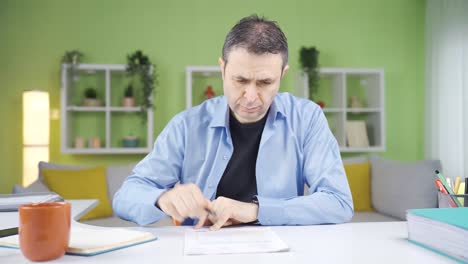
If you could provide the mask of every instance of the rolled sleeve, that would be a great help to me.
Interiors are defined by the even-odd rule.
[[[167,216],[163,211],[157,208],[155,204],[161,194],[165,192],[165,190],[158,189],[143,185],[137,185],[130,181],[125,182],[125,188],[122,188],[117,192],[113,201],[113,207],[117,215],[118,216],[126,220],[132,221],[140,225],[147,225],[155,222]],[[138,198],[136,202],[135,198]]]
[[[268,198],[259,196],[257,196],[259,204],[258,216],[258,220],[260,224],[265,225],[282,225],[289,222],[286,212],[285,207],[285,202],[284,200]]]

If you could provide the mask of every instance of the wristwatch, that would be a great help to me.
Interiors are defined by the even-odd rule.
[[[257,195],[254,195],[252,198],[251,203],[253,203],[257,205],[259,205],[259,203]]]
[[[259,205],[259,203],[257,195],[254,195],[252,198],[251,203],[256,204],[258,207]],[[260,223],[257,218],[256,220],[249,223],[247,224],[259,225]]]

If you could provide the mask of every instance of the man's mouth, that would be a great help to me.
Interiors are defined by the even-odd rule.
[[[258,110],[260,107],[261,106],[249,107],[241,106],[242,111],[246,112],[251,113],[258,111]]]

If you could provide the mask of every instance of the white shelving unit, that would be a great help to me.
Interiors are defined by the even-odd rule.
[[[384,97],[385,93],[384,70],[371,68],[321,68],[319,72],[321,80],[318,89],[320,95],[324,95],[326,102],[323,110],[328,119],[329,125],[338,141],[341,152],[378,152],[385,151],[386,147],[385,120],[385,102]],[[346,122],[352,120],[365,120],[367,133],[370,142],[369,147],[360,148],[348,146],[346,135]],[[297,91],[303,98],[309,98],[308,79],[307,74],[301,73],[298,76],[298,84]],[[359,108],[354,108],[350,107],[350,96],[357,95],[363,103],[363,107]],[[316,101],[321,101],[320,96],[318,96]]]
[[[112,85],[112,77],[116,75],[124,76],[126,65],[120,64],[79,64],[76,70],[78,76],[85,75],[102,74],[104,77],[103,87],[94,87],[104,92],[103,101],[103,106],[97,106],[93,107],[76,105],[77,97],[82,97],[82,94],[77,94],[72,91],[74,79],[73,78],[71,65],[62,63],[61,72],[61,152],[71,154],[143,154],[151,151],[153,142],[153,108],[147,109],[146,118],[146,135],[137,135],[146,138],[145,142],[140,142],[141,147],[130,148],[118,146],[116,143],[112,144],[111,139],[114,132],[117,135],[126,136],[120,131],[113,131],[112,126],[114,119],[113,115],[121,114],[130,115],[139,115],[141,107],[124,107],[117,105],[113,105],[111,98],[113,90]],[[105,131],[104,138],[101,138],[102,146],[99,148],[75,148],[73,135],[76,128],[74,122],[79,113],[89,115],[93,118],[100,116],[104,116],[103,120],[104,124],[97,122]],[[94,127],[89,127],[89,129],[97,129]],[[142,126],[142,121],[138,123]],[[149,99],[152,100],[152,94]],[[122,94],[121,90],[118,94]]]
[[[218,77],[221,79],[221,71],[220,66],[187,66],[186,69],[186,107],[187,109],[193,106],[192,97],[193,99],[193,92],[192,94],[193,88],[194,78],[213,77],[213,76]]]
[[[385,122],[385,105],[384,96],[385,92],[384,79],[384,69],[347,68],[321,68],[320,71],[321,80],[319,89],[327,95],[327,103],[323,110],[326,116],[330,126],[339,144],[341,152],[376,152],[385,151],[386,147]],[[217,77],[221,78],[221,72],[219,66],[192,66],[186,66],[186,107],[189,108],[193,106],[193,86],[195,78]],[[346,120],[365,120],[370,146],[364,148],[348,147],[346,137]],[[296,93],[305,98],[309,98],[308,80],[306,75],[301,73],[297,75]],[[366,101],[362,108],[351,108],[349,105],[349,96],[355,92],[359,92],[362,100]]]

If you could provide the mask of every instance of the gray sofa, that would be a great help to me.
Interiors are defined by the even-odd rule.
[[[405,210],[413,208],[424,208],[437,207],[437,194],[434,184],[434,170],[441,170],[440,161],[430,161],[404,162],[389,160],[376,156],[368,157],[347,158],[342,161],[346,164],[365,162],[370,162],[371,172],[371,200],[374,211],[368,212],[355,212],[352,222],[366,222],[399,221],[405,220]],[[120,187],[125,178],[129,175],[136,164],[132,163],[127,165],[111,166],[106,167],[106,174],[108,191],[108,195],[111,203],[114,195]],[[85,167],[41,162],[39,165],[39,179],[31,185],[25,188],[18,186],[14,186],[13,193],[36,192],[45,192],[50,191],[42,180],[41,170],[45,168],[52,169],[63,169],[77,170]],[[88,220],[83,222],[88,224],[100,226],[114,226],[127,227],[136,226],[136,224],[121,219],[115,216]],[[166,218],[150,226],[172,225],[171,218]]]

